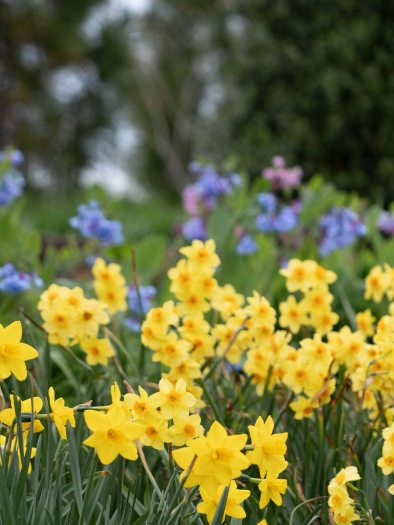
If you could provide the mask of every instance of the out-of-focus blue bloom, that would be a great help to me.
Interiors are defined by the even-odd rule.
[[[152,303],[157,293],[157,291],[155,287],[151,285],[143,286],[139,287],[139,297],[135,285],[129,286],[127,298],[130,311],[130,315],[124,321],[125,325],[134,332],[140,332],[141,324],[141,320],[152,307]]]
[[[17,171],[11,168],[0,180],[0,206],[6,205],[12,202],[22,194],[25,185],[25,181],[22,175]]]
[[[291,206],[284,206],[276,216],[273,223],[274,230],[281,233],[285,233],[290,231],[296,227],[298,223],[298,216]]]
[[[141,313],[145,314],[151,309],[152,302],[156,295],[157,291],[155,287],[151,285],[143,286],[139,288],[141,303],[139,299],[136,287],[133,285],[128,287],[128,292],[127,299],[130,310],[134,312],[138,312],[143,311]]]
[[[6,205],[12,202],[22,194],[25,184],[25,180],[22,174],[16,167],[21,165],[24,159],[23,154],[17,150],[7,150],[0,153],[0,206]]]
[[[70,219],[70,225],[81,233],[83,237],[97,239],[101,245],[106,246],[121,244],[124,239],[121,223],[119,221],[109,220],[105,217],[99,205],[96,201],[92,201],[87,204],[83,204],[78,207],[78,215]]]
[[[342,207],[334,207],[329,212],[322,216],[319,223],[321,235],[320,246],[319,250],[322,255],[326,255],[334,251],[353,244],[358,237],[363,236],[367,233],[367,229],[365,225],[360,219],[357,213],[348,208]]]
[[[230,373],[235,373],[239,374],[243,372],[243,366],[241,362],[233,364],[227,361],[225,361],[225,365],[227,369]]]
[[[242,182],[242,180],[241,176],[237,173],[233,172],[233,173],[228,174],[228,178],[230,182],[230,183],[233,187],[237,187],[241,186]]]
[[[30,289],[33,287],[41,287],[43,283],[40,277],[36,273],[31,274],[24,272],[18,271],[12,263],[7,263],[0,268],[0,291],[14,293],[22,292]]]
[[[196,182],[187,186],[183,192],[183,202],[185,210],[189,215],[196,216],[200,216],[203,211],[215,208],[218,202],[220,196],[230,193],[233,189],[241,184],[241,179],[239,175],[235,173],[230,173],[225,176],[220,175],[217,171],[214,166],[210,165],[204,166],[194,161],[189,164],[189,172],[197,178]]]
[[[241,237],[236,247],[236,252],[240,255],[249,255],[255,253],[257,250],[257,245],[255,241],[251,235],[250,234],[246,234]]]
[[[9,167],[10,165],[12,166],[19,167],[24,161],[24,156],[22,152],[18,150],[11,149],[3,151],[0,151],[0,163],[7,163]]]
[[[260,213],[256,218],[256,227],[260,232],[265,233],[271,232],[275,230],[274,226],[275,216],[272,215],[267,213]]]
[[[276,196],[272,193],[267,192],[263,192],[257,195],[257,200],[258,202],[265,212],[267,212],[271,214],[275,212],[276,210],[277,204],[277,200]]]
[[[378,219],[378,228],[384,233],[388,235],[394,235],[394,213],[391,213],[387,211],[382,211]]]
[[[182,226],[182,233],[186,240],[190,241],[196,239],[201,240],[205,240],[207,235],[206,230],[205,223],[201,217],[192,217],[186,222]]]
[[[289,206],[283,206],[276,214],[270,213],[263,213],[259,214],[256,218],[256,227],[260,232],[267,233],[271,232],[286,233],[292,230],[297,226],[298,222],[298,213],[293,207]]]
[[[18,150],[13,150],[12,152],[11,150],[10,156],[11,162],[13,166],[19,166],[23,164],[24,160],[24,156],[22,152]]]

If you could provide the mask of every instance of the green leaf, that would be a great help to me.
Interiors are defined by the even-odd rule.
[[[78,452],[75,440],[74,433],[73,429],[69,421],[67,421],[66,429],[67,435],[67,439],[69,447],[69,455],[71,472],[73,484],[73,489],[77,506],[80,514],[81,514],[83,505],[82,500],[82,491],[81,476],[79,462]]]
[[[228,486],[226,487],[225,487],[222,494],[211,525],[221,525],[222,523],[225,512],[225,509],[227,501],[229,490],[229,486]]]

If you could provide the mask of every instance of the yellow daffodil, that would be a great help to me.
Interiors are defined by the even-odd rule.
[[[243,470],[249,466],[249,461],[245,455],[241,452],[245,445],[247,438],[247,434],[235,435],[229,436],[223,426],[219,422],[214,422],[208,432],[206,437],[202,436],[191,441],[188,446],[174,451],[173,456],[175,461],[183,470],[187,470],[196,454],[197,458],[189,476],[185,483],[185,487],[190,487],[198,485],[209,491],[214,491],[221,484],[225,486],[229,485],[231,480],[239,476]]]
[[[31,421],[41,410],[43,406],[43,401],[38,397],[30,398],[22,401],[20,398],[11,394],[10,396],[11,408],[5,409],[0,413],[0,422],[12,428],[15,422],[16,416],[16,412],[15,407],[16,401],[20,402],[20,410],[21,414],[30,415],[29,420],[21,423],[23,431],[29,430],[31,426]],[[40,421],[34,418],[33,428],[33,432],[39,432],[43,430],[43,426]]]
[[[184,418],[180,419],[176,419],[173,426],[169,428],[168,434],[172,444],[176,446],[181,446],[189,444],[191,440],[201,436],[204,432],[204,429],[201,424],[201,420],[200,415],[194,414]]]
[[[75,418],[73,409],[65,406],[65,402],[63,398],[55,399],[55,392],[53,388],[54,387],[50,387],[48,393],[50,408],[53,411],[49,413],[50,418],[54,423],[62,439],[66,439],[66,426],[67,422],[70,422],[71,426],[75,428]]]
[[[162,379],[159,383],[159,391],[151,396],[152,401],[154,402],[156,407],[160,407],[161,414],[167,419],[184,418],[188,416],[191,408],[195,405],[196,401],[195,397],[187,391],[187,385],[183,379],[178,380],[175,385],[171,383],[166,379]]]
[[[109,339],[105,338],[101,339],[94,337],[90,338],[88,337],[81,340],[81,348],[86,355],[86,361],[89,365],[93,366],[99,364],[106,366],[108,365],[108,360],[115,355],[114,349]]]
[[[248,427],[250,434],[252,443],[254,450],[248,452],[247,457],[252,464],[256,464],[259,468],[261,477],[264,477],[267,472],[274,472],[278,474],[286,468],[287,464],[284,458],[287,449],[286,442],[288,434],[286,433],[272,434],[274,427],[274,423],[271,416],[268,416],[265,423],[261,417],[258,418],[255,425]]]
[[[277,478],[276,472],[272,474],[268,471],[267,477],[260,482],[258,486],[261,493],[259,505],[260,509],[265,508],[271,500],[279,507],[282,503],[282,494],[286,493],[287,485],[287,480]]]
[[[27,370],[25,362],[35,358],[38,356],[38,352],[31,346],[22,342],[21,343],[22,333],[22,326],[20,321],[16,321],[4,328],[0,323],[0,379],[5,379],[12,375],[13,375],[20,381],[26,380],[27,374]]]
[[[239,490],[236,485],[235,481],[232,481],[229,486],[229,490],[224,512],[224,517],[229,516],[241,520],[246,517],[246,513],[240,504],[250,496],[250,490]],[[219,503],[225,487],[222,484],[212,491],[202,488],[200,490],[202,501],[197,507],[197,511],[202,514],[206,514],[208,522],[211,523]]]
[[[134,460],[138,457],[135,441],[141,436],[144,431],[144,427],[140,424],[134,422],[128,421],[123,410],[118,408],[114,408],[105,413],[94,410],[88,410],[84,412],[85,421],[88,427],[93,433],[83,443],[90,447],[95,448],[101,463],[106,464],[112,463],[118,455],[130,460]]]

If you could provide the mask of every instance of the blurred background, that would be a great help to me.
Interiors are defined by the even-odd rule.
[[[159,0],[0,0],[0,150],[12,144],[25,153],[29,186],[39,200],[43,195],[48,206],[67,194],[71,206],[76,206],[72,196],[97,183],[113,194],[139,201],[159,193],[161,202],[170,206],[192,178],[186,167],[194,158],[216,163],[230,162],[235,168],[255,179],[274,155],[283,155],[290,165],[301,165],[307,178],[318,173],[336,185],[385,202],[394,201],[394,164],[393,133],[394,111],[394,3],[385,1],[327,0]]]

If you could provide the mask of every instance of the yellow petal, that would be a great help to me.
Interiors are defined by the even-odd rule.
[[[22,326],[20,321],[15,321],[8,326],[3,329],[3,333],[1,335],[3,340],[8,342],[19,343],[22,337]]]

